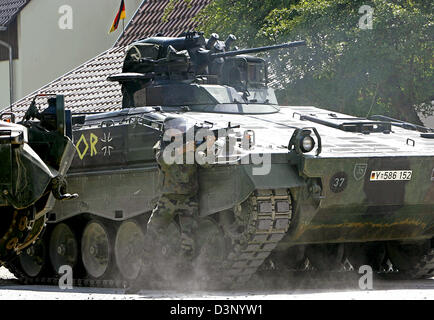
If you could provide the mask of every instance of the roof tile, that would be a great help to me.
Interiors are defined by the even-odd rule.
[[[25,6],[31,1],[29,0],[0,0],[0,26],[8,26]]]
[[[93,59],[75,69],[69,73],[57,79],[17,102],[13,105],[13,109],[19,118],[23,116],[35,94],[53,94],[53,93],[65,95],[65,102],[67,109],[71,109],[75,113],[115,110],[121,108],[122,97],[119,83],[108,82],[106,79],[110,75],[121,72],[125,49],[124,47],[116,47],[106,51]],[[43,109],[46,105],[46,100],[43,96],[36,99],[38,108]],[[102,108],[95,108],[99,104],[103,104]]]

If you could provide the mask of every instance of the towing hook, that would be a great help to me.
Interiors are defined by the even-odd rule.
[[[80,196],[77,194],[71,194],[66,192],[67,188],[67,182],[65,178],[63,176],[59,175],[53,179],[52,186],[52,192],[54,196],[57,200],[69,200],[76,199]]]

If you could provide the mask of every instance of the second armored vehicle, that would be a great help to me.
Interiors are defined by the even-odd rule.
[[[49,99],[51,106],[40,114],[33,104],[27,113],[24,120],[21,124],[14,124],[15,117],[13,113],[4,112],[0,114],[0,263],[8,263],[24,251],[31,255],[34,249],[31,245],[37,241],[45,226],[48,213],[53,209],[56,199],[60,200],[76,197],[66,193],[66,185],[65,176],[74,156],[75,150],[71,140],[66,135],[67,124],[64,111],[63,96]],[[36,118],[41,121],[30,121],[30,118]]]

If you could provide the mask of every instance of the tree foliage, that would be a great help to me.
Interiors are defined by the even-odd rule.
[[[418,123],[421,123],[416,112],[432,113],[434,59],[433,48],[434,4],[427,0],[333,0],[214,0],[203,12],[200,18],[203,23],[202,28],[206,33],[217,32],[222,36],[231,33],[237,34],[240,46],[256,46],[305,39],[309,45],[287,52],[272,53],[268,55],[274,75],[281,88],[278,95],[282,103],[304,105],[314,105],[360,116],[379,113]],[[359,9],[363,4],[373,7],[373,28],[366,30],[359,28],[359,22],[363,14],[359,13]]]

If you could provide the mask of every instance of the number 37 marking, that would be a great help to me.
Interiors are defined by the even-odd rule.
[[[338,172],[331,177],[330,182],[330,187],[331,191],[335,193],[339,193],[343,191],[346,187],[347,185],[348,177],[346,173],[344,172]]]
[[[335,178],[333,186],[335,187],[333,188],[339,188],[343,186],[345,182],[346,179],[344,178]]]

